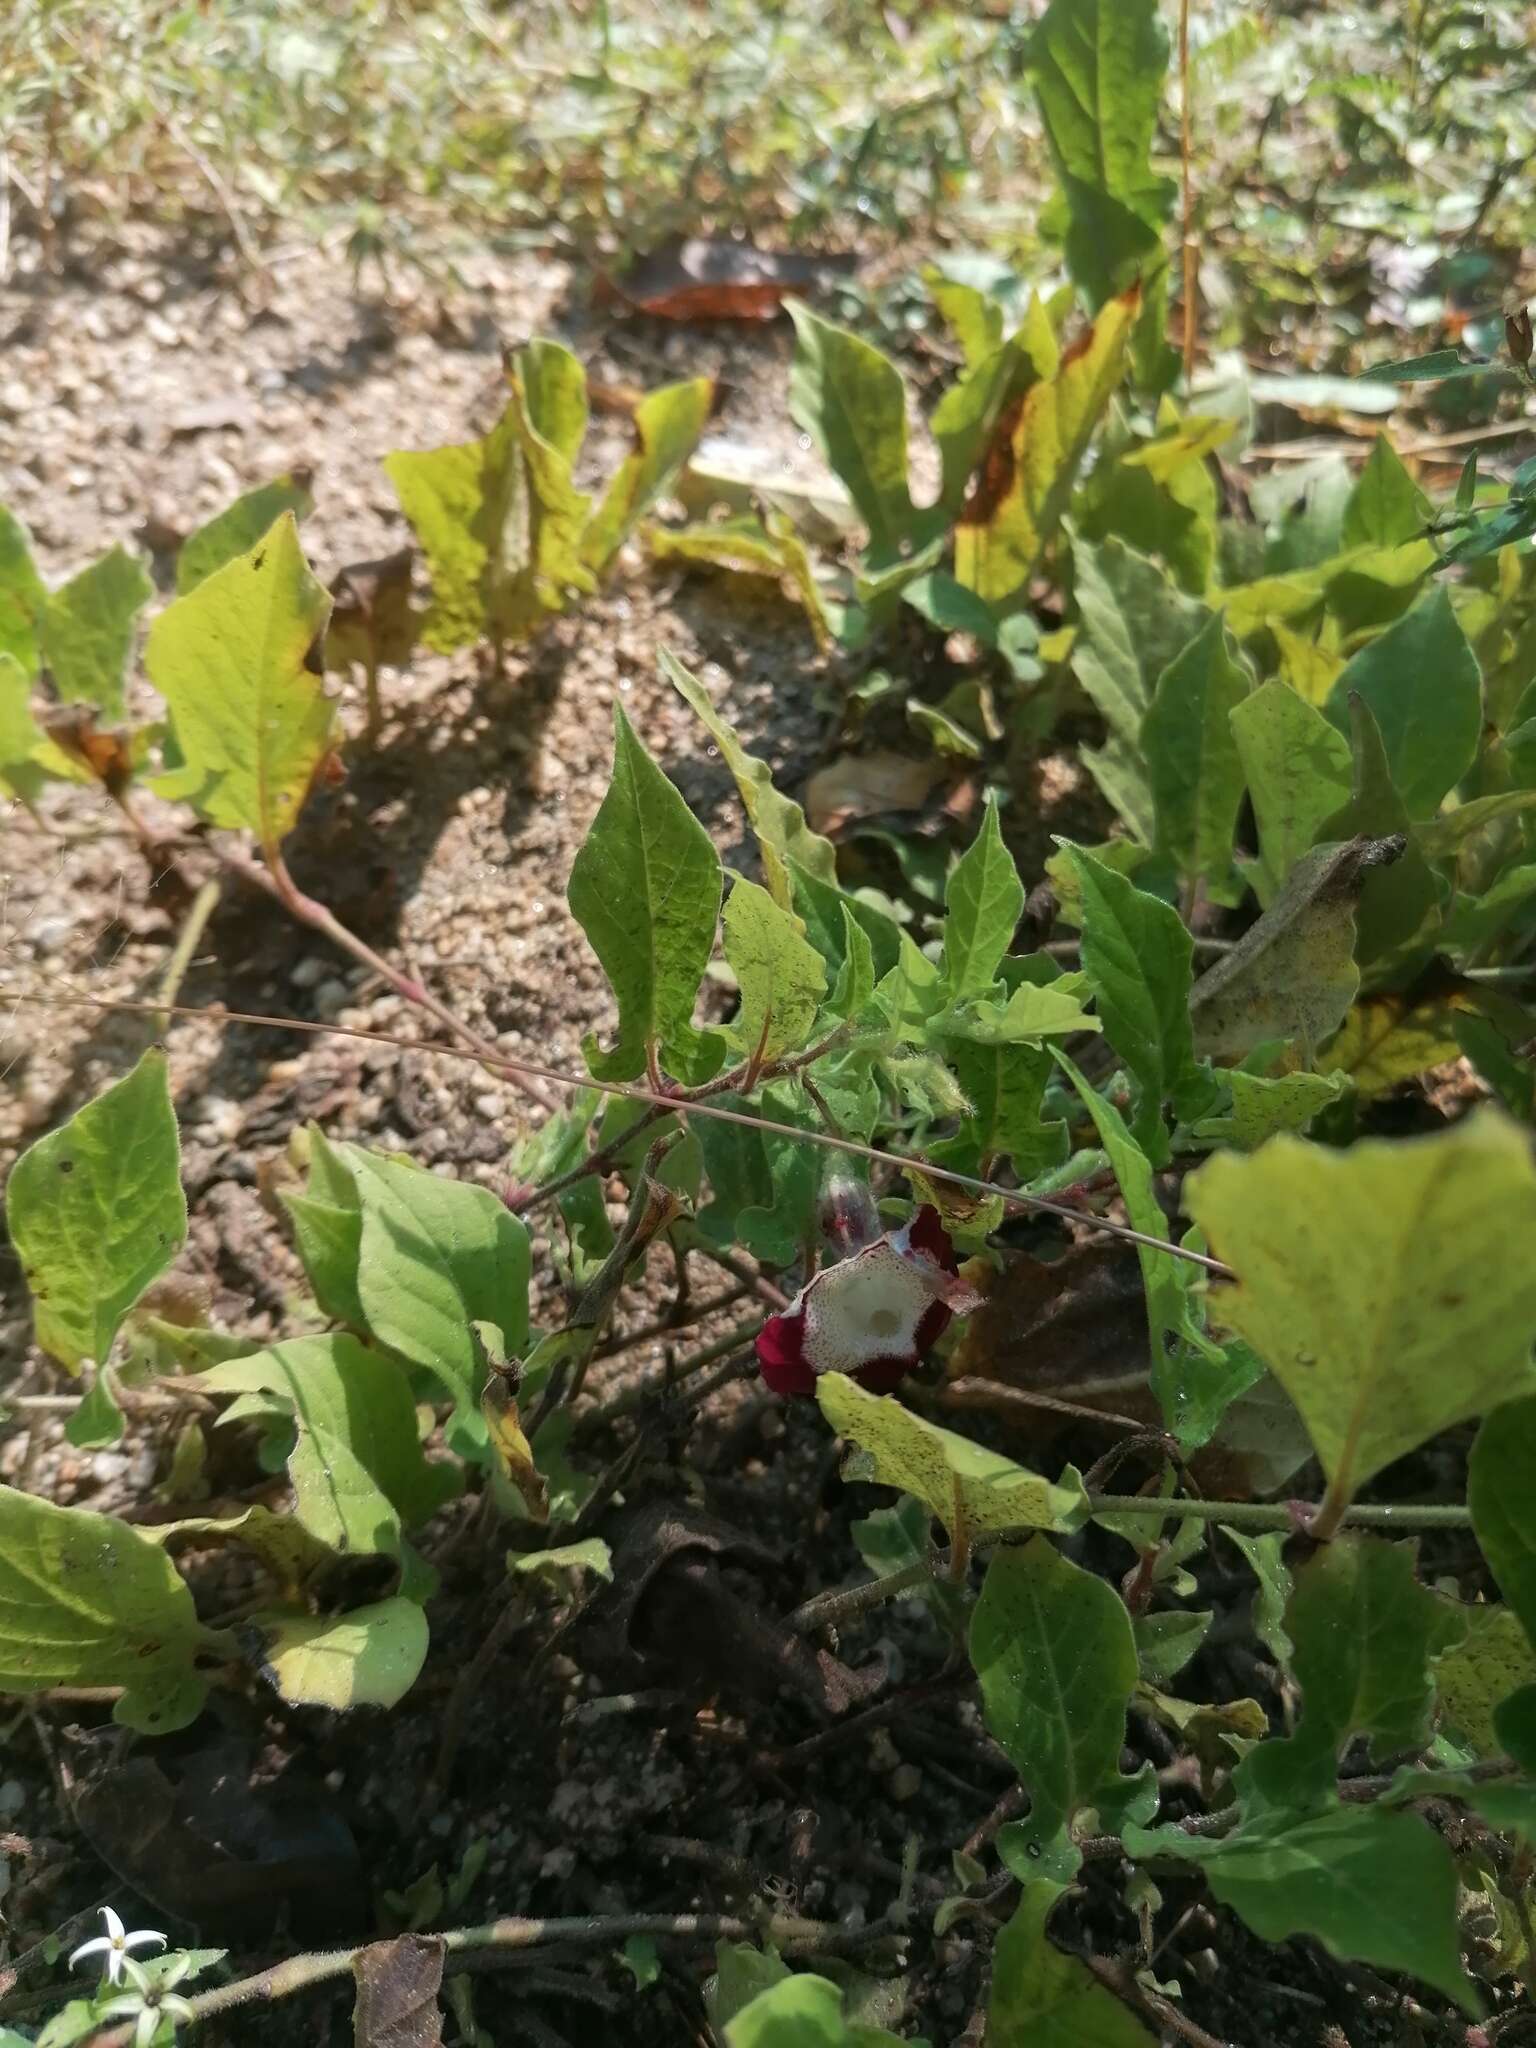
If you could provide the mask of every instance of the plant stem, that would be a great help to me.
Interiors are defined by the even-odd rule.
[[[1225,1523],[1241,1529],[1275,1529],[1293,1533],[1303,1529],[1314,1533],[1314,1519],[1320,1511],[1304,1503],[1215,1501],[1181,1497],[1173,1499],[1095,1494],[1088,1496],[1091,1515],[1149,1515],[1164,1519],[1196,1519]],[[1470,1511],[1464,1504],[1404,1504],[1351,1506],[1343,1511],[1336,1526],[1392,1530],[1417,1530],[1472,1527]],[[1010,1533],[999,1540],[1015,1540]]]
[[[1190,0],[1180,0],[1179,29],[1179,58],[1181,106],[1181,218],[1183,298],[1183,368],[1186,393],[1190,390],[1193,375],[1197,333],[1198,254],[1193,231],[1192,149],[1192,120],[1190,98],[1189,30]]]
[[[221,886],[217,879],[210,878],[199,888],[188,913],[157,991],[159,1008],[155,1026],[155,1036],[162,1039],[166,1036],[175,1004],[193,954],[220,899]]]
[[[633,1935],[701,1941],[763,1939],[772,1945],[804,1953],[828,1952],[845,1944],[849,1935],[841,1926],[777,1913],[758,1921],[731,1915],[639,1913],[540,1919],[508,1917],[480,1925],[451,1929],[423,1938],[439,1941],[450,1955],[482,1949],[524,1949],[559,1943],[616,1944]],[[320,1983],[349,1975],[370,1943],[349,1948],[294,1956],[265,1970],[191,1998],[191,2025],[250,2002],[273,2002]],[[131,2022],[91,2035],[89,2048],[126,2048],[134,2036]],[[872,1927],[861,1934],[884,1933]]]
[[[836,1626],[888,1600],[917,1589],[931,1578],[932,1572],[928,1561],[919,1561],[886,1576],[852,1588],[832,1591],[807,1600],[785,1617],[785,1625],[798,1633],[809,1634],[822,1627]]]

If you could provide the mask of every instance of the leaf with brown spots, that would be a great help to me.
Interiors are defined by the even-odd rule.
[[[1094,322],[1064,352],[1053,376],[1034,385],[1002,413],[981,462],[980,477],[954,533],[956,579],[994,606],[1023,602],[1030,582],[1067,509],[1077,473],[1094,432],[1122,377],[1141,302],[1139,285],[1106,303]]]

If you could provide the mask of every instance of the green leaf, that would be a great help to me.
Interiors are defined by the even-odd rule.
[[[1212,1298],[1211,1314],[1252,1344],[1294,1400],[1329,1479],[1331,1499],[1347,1499],[1378,1470],[1453,1424],[1533,1390],[1529,1354],[1536,1323],[1536,1272],[1520,1251],[1536,1228],[1536,1173],[1524,1135],[1487,1109],[1431,1138],[1362,1141],[1341,1152],[1282,1135],[1253,1155],[1218,1154],[1186,1182],[1185,1203],[1219,1257],[1236,1270],[1239,1285]]]
[[[31,708],[32,685],[27,673],[13,655],[0,651],[0,796],[8,792],[30,806],[49,779],[76,781],[88,779],[87,772],[50,739],[34,717]]]
[[[1212,1611],[1167,1610],[1135,1617],[1134,1630],[1140,1674],[1144,1682],[1159,1686],[1165,1685],[1185,1667],[1199,1650],[1214,1618]]]
[[[1155,2038],[1117,1997],[1099,1982],[1082,1960],[1059,1950],[1046,1939],[1046,1923],[1067,1887],[1041,1877],[1025,1883],[1018,1907],[998,1935],[994,1950],[987,2039],[998,2048],[1152,2048]]]
[[[155,591],[141,560],[119,545],[48,596],[39,627],[42,656],[61,702],[89,702],[108,720],[118,721],[125,715],[124,676],[139,613]]]
[[[1231,1086],[1231,1115],[1203,1119],[1194,1126],[1195,1136],[1228,1144],[1243,1152],[1253,1152],[1266,1140],[1280,1131],[1302,1132],[1322,1109],[1341,1098],[1350,1081],[1342,1071],[1319,1074],[1300,1070],[1269,1078],[1234,1069],[1225,1077]]]
[[[708,1242],[726,1248],[738,1243],[771,1266],[784,1266],[795,1262],[813,1225],[819,1180],[819,1148],[796,1139],[708,1117],[700,1120],[697,1132],[714,1200],[698,1216],[698,1227]],[[779,1123],[806,1129],[815,1127],[799,1084],[786,1081],[767,1088],[758,1099],[729,1094],[716,1098],[722,1108],[761,1114]]]
[[[8,1230],[33,1299],[37,1343],[73,1373],[87,1360],[103,1365],[126,1312],[170,1263],[185,1239],[187,1211],[179,1174],[179,1144],[163,1052],[148,1051],[129,1074],[18,1158],[7,1185]]]
[[[1142,723],[1141,740],[1156,816],[1156,845],[1174,859],[1185,876],[1206,878],[1218,899],[1231,890],[1232,846],[1244,790],[1243,771],[1231,720],[1252,685],[1251,671],[1234,655],[1221,614],[1215,614],[1159,678],[1155,695]]]
[[[635,735],[622,709],[616,705],[614,766],[609,788],[571,868],[567,901],[603,966],[619,1005],[619,1042],[605,1054],[591,1035],[583,1044],[588,1066],[598,1080],[631,1080],[644,1073],[651,1059],[686,1081],[708,1078],[700,1069],[718,1065],[719,1040],[695,1030],[692,1019],[697,992],[713,948],[722,887],[720,861],[707,832]]]
[[[1200,979],[1189,996],[1194,1042],[1203,1055],[1241,1059],[1272,1040],[1299,1041],[1306,1058],[1340,1026],[1359,988],[1360,978],[1354,957],[1356,908],[1361,882],[1374,862],[1393,859],[1401,850],[1401,842],[1358,840],[1343,846],[1321,845],[1298,861],[1271,906]]]
[[[733,728],[721,715],[699,681],[664,647],[660,654],[661,669],[711,735],[734,778],[747,816],[757,839],[768,891],[783,910],[804,911],[795,900],[790,869],[794,863],[811,879],[836,887],[836,852],[830,841],[808,827],[802,807],[776,790],[767,764],[744,749]]]
[[[1504,1753],[1493,1722],[1496,1708],[1516,1691],[1536,1683],[1536,1652],[1518,1616],[1511,1608],[1497,1604],[1455,1610],[1465,1626],[1465,1635],[1439,1658],[1435,1671],[1436,1688],[1446,1720],[1481,1757],[1491,1759]]]
[[[485,1368],[470,1325],[480,1320],[493,1325],[505,1356],[520,1354],[528,1339],[529,1250],[526,1227],[489,1188],[419,1170],[406,1161],[351,1145],[331,1146],[311,1132],[312,1188],[317,1164],[327,1177],[319,1184],[333,1195],[333,1234],[322,1271],[333,1289],[323,1305],[340,1315],[355,1296],[357,1316],[346,1315],[396,1355],[433,1374],[455,1403],[459,1431],[468,1430],[467,1449],[484,1443],[477,1406]],[[355,1266],[348,1286],[345,1261],[355,1256]]]
[[[1446,348],[1413,358],[1396,360],[1376,365],[1358,374],[1356,382],[1382,382],[1395,383],[1445,380],[1454,378],[1491,377],[1503,382],[1514,381],[1513,373],[1489,361],[1467,361],[1456,348]]]
[[[1375,864],[1359,879],[1354,957],[1363,965],[1373,965],[1428,949],[1440,921],[1440,887],[1426,860],[1406,808],[1392,780],[1386,748],[1373,712],[1358,694],[1349,700],[1353,773],[1350,800],[1318,827],[1318,843],[1399,835],[1404,843],[1400,856],[1392,862]]]
[[[418,1677],[428,1649],[428,1623],[420,1605],[407,1597],[395,1596],[337,1617],[256,1613],[248,1624],[264,1638],[263,1673],[286,1702],[343,1712],[359,1706],[392,1707],[402,1699]]]
[[[509,1571],[520,1574],[556,1575],[569,1570],[592,1572],[609,1581],[613,1577],[611,1552],[607,1543],[597,1538],[589,1538],[561,1546],[519,1553],[509,1553],[507,1561]]]
[[[642,398],[631,417],[635,445],[613,477],[602,502],[589,521],[582,542],[582,558],[594,570],[601,571],[657,499],[662,496],[693,451],[708,419],[715,391],[713,378],[700,377],[660,388]]]
[[[1242,775],[1251,797],[1259,838],[1259,855],[1251,874],[1262,905],[1272,904],[1297,861],[1315,844],[1325,821],[1350,799],[1351,756],[1348,744],[1321,712],[1282,682],[1267,682],[1232,708],[1230,719]]]
[[[509,370],[510,399],[499,421],[481,440],[422,451],[396,451],[386,456],[384,466],[431,568],[432,598],[421,636],[428,647],[447,652],[485,637],[498,641],[522,636],[563,605],[568,592],[594,589],[593,573],[580,557],[591,502],[572,482],[572,466],[585,434],[587,415],[585,378],[577,359],[557,343],[538,340],[519,352]]]
[[[1166,1162],[1169,1146],[1163,1123],[1163,1102],[1185,1098],[1197,1077],[1189,1010],[1192,972],[1192,941],[1176,911],[1078,847],[1062,841],[1082,896],[1081,962],[1110,1042],[1137,1082],[1140,1095],[1132,1132],[1155,1165]]]
[[[1078,539],[1073,548],[1074,589],[1080,624],[1072,655],[1073,671],[1114,734],[1139,748],[1141,731],[1157,679],[1195,637],[1208,613],[1174,587],[1163,568],[1113,536],[1095,546]]]
[[[205,1370],[199,1383],[210,1391],[241,1396],[225,1411],[224,1422],[291,1417],[297,1433],[287,1462],[299,1521],[317,1539],[342,1554],[400,1553],[400,1527],[421,1524],[460,1489],[457,1471],[445,1462],[429,1463],[422,1453],[410,1383],[401,1368],[346,1334],[297,1338]]]
[[[1079,468],[1107,406],[1124,374],[1130,341],[1140,309],[1140,289],[1134,288],[1105,304],[1090,328],[1063,352],[1054,375],[1029,387],[1019,404],[1005,409],[982,460],[982,474],[955,529],[955,578],[994,607],[1018,609],[1027,597],[1028,585],[1067,510]]]
[[[1012,940],[1024,907],[1025,893],[1013,859],[1002,839],[995,800],[986,802],[980,831],[951,873],[947,884],[944,932],[943,986],[946,999],[952,1003],[987,994],[994,987],[1001,962]]]
[[[1406,469],[1387,435],[1378,435],[1369,458],[1350,495],[1343,517],[1341,543],[1344,549],[1360,546],[1392,546],[1418,539],[1432,514],[1432,507]]]
[[[880,2027],[858,2023],[843,2017],[843,1991],[828,1979],[804,1973],[787,1975],[740,2008],[724,2028],[725,2048],[903,2048],[901,2038]]]
[[[994,355],[1003,343],[1004,311],[1001,300],[975,285],[949,276],[936,265],[925,265],[921,276],[934,303],[960,347],[966,365],[973,368]]]
[[[1520,1620],[1531,1642],[1536,1646],[1536,1505],[1531,1496],[1532,1455],[1536,1452],[1536,1397],[1510,1401],[1484,1420],[1475,1439],[1468,1467],[1468,1497],[1478,1542],[1505,1600]]]
[[[852,629],[859,616],[857,607],[840,607],[823,593],[806,546],[785,514],[770,509],[763,520],[750,516],[672,530],[650,525],[647,535],[652,554],[659,560],[675,559],[715,566],[734,573],[769,577],[789,590],[804,609],[820,649],[828,652],[846,633],[850,644],[857,644],[859,636]]]
[[[1350,698],[1357,694],[1374,715],[1384,743],[1391,780],[1412,820],[1433,817],[1446,793],[1469,771],[1477,752],[1481,722],[1481,679],[1478,665],[1445,587],[1423,598],[1399,620],[1355,654],[1335,682],[1326,707],[1329,718],[1342,731],[1348,730]]]
[[[1321,1806],[1332,1794],[1342,1747],[1354,1735],[1369,1735],[1373,1757],[1420,1749],[1428,1742],[1434,1695],[1430,1663],[1461,1633],[1461,1622],[1416,1577],[1416,1546],[1352,1533],[1322,1546],[1297,1570],[1284,1624],[1293,1645],[1292,1673],[1303,1689],[1304,1712],[1294,1737],[1263,1742],[1245,1761],[1242,1775],[1271,1802]]]
[[[293,515],[287,512],[249,553],[236,557],[159,614],[148,635],[145,661],[149,676],[168,704],[180,764],[157,781],[157,792],[168,799],[189,802],[210,824],[255,832],[270,863],[295,822],[314,774],[331,746],[335,707],[305,659],[323,635],[331,601],[304,561]]]
[[[998,1550],[991,1559],[971,1623],[969,1647],[980,1685],[986,1724],[1030,1789],[1029,1820],[1011,1827],[1005,1859],[1016,1872],[1065,1881],[1081,1862],[1070,1828],[1080,1809],[1121,1801],[1129,1789],[1117,1766],[1126,1735],[1126,1709],[1139,1675],[1132,1622],[1123,1602],[1106,1581],[1070,1563],[1043,1534],[1021,1549]]]
[[[1241,1345],[1223,1350],[1205,1335],[1194,1296],[1196,1269],[1190,1262],[1147,1245],[1136,1246],[1146,1295],[1152,1361],[1150,1379],[1168,1426],[1184,1449],[1193,1450],[1209,1440],[1227,1407],[1258,1377],[1258,1364]],[[1151,1163],[1111,1103],[1094,1089],[1058,1049],[1053,1054],[1087,1106],[1115,1174],[1132,1228],[1162,1241],[1170,1227],[1156,1196]]]
[[[1040,1112],[1053,1064],[1046,1048],[1004,1040],[991,1045],[952,1036],[942,1045],[943,1056],[964,1094],[968,1107],[953,1138],[929,1142],[928,1154],[934,1164],[973,1174],[991,1170],[1000,1159],[1010,1159],[1019,1178],[1025,1182],[1067,1159],[1068,1133],[1060,1120],[1043,1121]]]
[[[1292,1643],[1283,1623],[1294,1580],[1283,1555],[1287,1539],[1283,1532],[1271,1531],[1252,1534],[1223,1525],[1223,1533],[1249,1561],[1259,1585],[1253,1608],[1255,1633],[1285,1673],[1290,1671]]]
[[[26,527],[7,509],[0,504],[0,655],[8,655],[18,663],[28,684],[37,675],[40,660],[39,633],[47,598],[46,589],[33,561]]]
[[[730,1032],[738,1051],[748,1059],[766,1063],[807,1045],[826,987],[825,965],[819,953],[804,938],[799,919],[756,884],[739,878],[733,883],[722,921],[724,958],[736,976],[742,999]]]
[[[822,955],[832,973],[840,972],[848,956],[847,918],[855,922],[869,943],[871,964],[878,983],[897,966],[901,951],[902,929],[887,913],[809,872],[794,858],[788,862],[793,908],[804,924],[807,936]]]
[[[716,1971],[705,1984],[704,1999],[710,2026],[720,2035],[732,2019],[765,1989],[771,1988],[791,1975],[789,1967],[776,1953],[760,1949],[744,1942],[731,1943],[717,1941],[715,1953]]]
[[[1419,1817],[1374,1803],[1338,1807],[1298,1823],[1287,1813],[1221,1841],[1202,1841],[1175,1828],[1126,1830],[1126,1845],[1133,1855],[1170,1854],[1201,1864],[1215,1898],[1232,1908],[1261,1939],[1275,1943],[1299,1934],[1313,1935],[1333,1954],[1416,1976],[1475,2011],[1478,1999],[1461,1968],[1457,1935],[1457,1880],[1454,1860],[1442,1839]]]
[[[1031,57],[1041,114],[1070,216],[1064,246],[1070,272],[1095,308],[1131,283],[1159,248],[1175,190],[1169,181],[1154,174],[1149,162],[1168,57],[1168,41],[1154,0],[1052,0],[1032,40]]]
[[[251,551],[286,512],[301,524],[314,510],[309,471],[293,471],[241,495],[231,505],[189,535],[178,553],[176,566],[177,594],[184,595],[232,560]]]
[[[878,556],[894,557],[917,521],[908,485],[905,391],[898,371],[878,349],[858,336],[822,319],[800,300],[785,301],[796,328],[796,349],[790,377],[790,411],[795,422],[811,439],[836,476],[842,481],[869,532],[870,550]]]
[[[1067,1531],[1082,1525],[1088,1500],[1076,1471],[1069,1467],[1055,1483],[964,1437],[925,1421],[891,1396],[874,1396],[844,1374],[826,1373],[818,1378],[817,1398],[829,1424],[866,1454],[877,1482],[914,1495],[953,1532],[959,1519],[974,1540],[999,1531],[1033,1528]]]
[[[194,1720],[207,1688],[195,1662],[199,1652],[229,1647],[198,1623],[190,1591],[158,1545],[114,1517],[57,1506],[9,1487],[0,1487],[0,1692],[26,1693],[60,1685],[121,1685],[126,1690],[113,1711],[117,1722],[144,1733],[167,1733]]]

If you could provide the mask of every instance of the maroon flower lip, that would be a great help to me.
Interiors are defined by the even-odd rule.
[[[766,1385],[782,1396],[812,1396],[821,1373],[843,1371],[872,1393],[890,1393],[932,1348],[954,1315],[971,1313],[982,1298],[960,1278],[953,1246],[935,1208],[923,1204],[905,1226],[876,1237],[846,1257],[824,1266],[786,1310],[770,1318],[756,1339],[757,1355]]]

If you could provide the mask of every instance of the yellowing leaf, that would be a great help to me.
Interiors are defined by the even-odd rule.
[[[707,421],[716,388],[710,377],[699,377],[649,392],[636,407],[632,419],[635,446],[613,477],[602,502],[589,521],[582,542],[582,558],[595,570],[601,570],[656,499],[663,494],[695,447]]]
[[[13,655],[0,650],[0,795],[9,792],[26,804],[33,804],[44,783],[51,779],[77,781],[89,779],[88,773],[47,736],[31,710],[31,683],[25,670]]]
[[[1320,708],[1327,700],[1344,665],[1344,656],[1318,640],[1312,640],[1276,620],[1270,626],[1280,657],[1280,677],[1307,704]]]
[[[322,1707],[339,1712],[359,1706],[393,1706],[404,1696],[419,1674],[428,1646],[428,1623],[419,1603],[403,1596],[395,1596],[337,1617],[262,1613],[251,1616],[250,1626],[265,1635],[265,1674],[281,1696],[291,1704]]]
[[[807,1044],[819,1005],[827,993],[823,957],[804,939],[802,922],[755,883],[739,879],[733,885],[722,919],[724,953],[740,987],[741,1004],[732,1028],[737,1049],[748,1058],[768,1062]]]
[[[1025,1527],[1063,1531],[1079,1527],[1087,1515],[1087,1497],[1078,1474],[1069,1466],[1060,1481],[1052,1482],[1001,1455],[919,1417],[893,1396],[874,1396],[844,1374],[827,1373],[819,1377],[816,1396],[830,1425],[869,1455],[874,1479],[917,1496],[953,1533],[961,1526],[973,1537]]]
[[[509,371],[510,397],[505,411],[488,434],[476,441],[422,451],[394,451],[383,463],[431,568],[432,600],[421,632],[425,645],[446,652],[486,637],[503,640],[526,634],[547,614],[561,609],[567,591],[595,589],[593,573],[580,556],[591,501],[572,481],[572,466],[585,434],[587,411],[585,377],[577,360],[560,345],[542,340],[519,352]]]
[[[1219,1153],[1186,1183],[1187,1205],[1216,1255],[1236,1270],[1238,1286],[1211,1295],[1210,1316],[1244,1336],[1294,1400],[1330,1481],[1330,1499],[1345,1500],[1375,1473],[1443,1429],[1536,1388],[1528,1356],[1536,1323],[1536,1264],[1526,1254],[1536,1232],[1536,1171],[1525,1136],[1496,1112],[1485,1110],[1442,1134],[1405,1140],[1366,1140],[1339,1152],[1281,1135],[1248,1157]]]
[[[181,761],[155,785],[162,796],[188,802],[212,825],[253,831],[270,860],[295,822],[312,779],[330,747],[335,707],[305,659],[324,631],[331,600],[307,568],[292,512],[282,515],[255,548],[216,571],[161,613],[150,630],[144,659],[151,679],[166,700]]]
[[[955,531],[955,573],[958,580],[993,605],[1020,599],[1065,513],[1078,470],[1093,433],[1124,372],[1129,343],[1140,308],[1141,290],[1135,286],[1107,303],[1094,322],[1064,353],[1054,376],[1033,386],[1003,411],[981,465],[980,476]]]
[[[1472,1012],[1470,999],[1459,995],[1434,995],[1414,1002],[1408,995],[1387,993],[1354,1004],[1318,1062],[1321,1070],[1348,1075],[1363,1098],[1384,1093],[1406,1080],[1459,1057],[1461,1051],[1455,1028],[1459,1018]]]
[[[0,1487],[0,1692],[25,1693],[57,1685],[122,1685],[125,1689],[113,1716],[121,1724],[147,1732],[167,1733],[195,1719],[206,1693],[206,1682],[195,1666],[198,1652],[222,1643],[199,1624],[189,1590],[162,1549],[140,1532],[113,1517],[77,1508],[62,1508],[10,1487]]]
[[[1359,987],[1359,971],[1354,960],[1355,916],[1362,874],[1400,854],[1402,840],[1361,840],[1315,848],[1298,862],[1270,908],[1195,985],[1190,998],[1195,1049],[1206,1056],[1239,1059],[1270,1039],[1299,1040],[1307,1054],[1337,1029]]]
[[[1440,1657],[1435,1669],[1436,1685],[1446,1720],[1481,1756],[1491,1758],[1504,1754],[1494,1727],[1494,1709],[1515,1690],[1536,1682],[1536,1656],[1519,1618],[1511,1608],[1500,1604],[1458,1609],[1452,1603],[1451,1612],[1463,1616],[1467,1630],[1462,1640]]]

